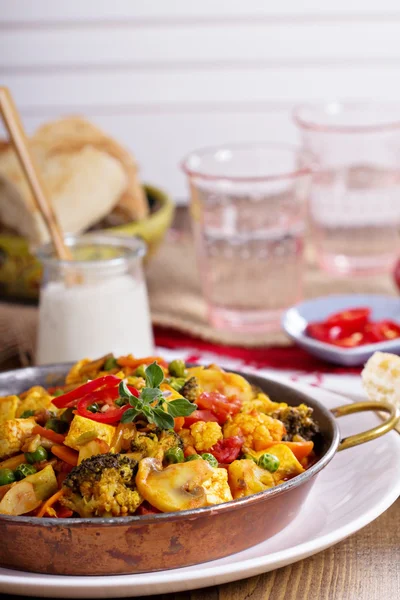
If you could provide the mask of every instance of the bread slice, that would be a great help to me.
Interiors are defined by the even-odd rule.
[[[88,145],[74,152],[50,156],[40,144],[32,143],[32,150],[63,231],[67,233],[80,233],[99,221],[113,209],[127,186],[127,178],[124,170],[118,160],[107,154]],[[38,244],[48,241],[47,231],[34,203],[30,190],[12,148],[4,148],[0,154],[0,222],[27,238],[31,243]]]
[[[400,407],[400,357],[389,353],[375,352],[367,362],[361,374],[363,387],[370,400],[375,401],[388,401]]]
[[[48,123],[40,127],[33,137],[32,142],[39,151],[44,151],[49,157],[58,154],[68,154],[79,150],[89,145],[113,157],[120,163],[126,174],[127,184],[115,207],[115,212],[123,217],[124,222],[131,220],[140,220],[148,216],[148,205],[144,190],[139,178],[137,165],[133,156],[112,138],[108,136],[99,128],[93,124],[77,116],[71,116]]]

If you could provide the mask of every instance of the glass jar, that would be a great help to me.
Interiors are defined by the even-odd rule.
[[[142,261],[146,251],[144,243],[138,239],[89,234],[89,235],[67,237],[66,242],[72,252],[74,261],[65,261],[57,259],[51,245],[46,245],[37,251],[37,255],[43,266],[43,276],[40,293],[38,336],[36,362],[40,364],[74,361],[84,358],[96,358],[111,352],[117,355],[130,354],[144,356],[154,353],[153,340],[146,284],[143,276]]]

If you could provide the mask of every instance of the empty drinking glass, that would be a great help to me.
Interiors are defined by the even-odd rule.
[[[182,167],[188,177],[191,193],[191,210],[202,288],[207,303],[210,322],[218,329],[261,332],[279,329],[281,312],[301,298],[302,284],[303,242],[310,170],[309,162],[304,154],[300,155],[297,148],[288,145],[252,143],[254,144],[230,145],[194,151],[184,159]]]
[[[400,249],[399,229],[400,223],[400,111],[386,105],[344,105],[333,103],[325,105],[299,106],[294,112],[294,119],[300,129],[304,151],[314,153],[317,168],[312,185],[310,199],[310,212],[319,265],[329,271],[346,274],[363,274],[383,272],[392,269]]]

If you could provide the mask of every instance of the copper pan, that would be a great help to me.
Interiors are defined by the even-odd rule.
[[[336,452],[373,439],[393,429],[399,417],[398,411],[390,404],[367,402],[346,405],[330,411],[317,401],[297,390],[259,376],[244,374],[250,382],[260,387],[275,400],[297,406],[303,402],[311,406],[322,433],[318,461],[304,473],[285,483],[264,492],[225,504],[176,513],[108,519],[65,519],[0,516],[0,566],[48,574],[71,575],[103,575],[148,572],[182,567],[218,559],[246,549],[265,540],[283,529],[296,517],[312,486],[318,473],[331,461]],[[61,382],[68,369],[68,364],[24,369],[0,374],[0,395],[19,393],[33,385],[56,385]],[[377,410],[389,413],[388,420],[368,431],[341,440],[335,417],[366,410]]]

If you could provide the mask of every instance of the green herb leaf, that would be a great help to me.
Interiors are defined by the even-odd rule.
[[[159,365],[155,361],[145,369],[145,373],[146,385],[149,388],[158,388],[164,379],[164,375],[163,371]]]
[[[140,394],[140,398],[144,403],[149,404],[153,403],[156,400],[163,399],[162,393],[160,389],[158,388],[156,388],[146,387],[142,389]]]
[[[134,396],[130,391],[127,386],[127,382],[124,380],[122,380],[118,387],[119,394],[121,398],[124,398],[129,400]]]
[[[152,422],[162,429],[172,429],[174,426],[174,421],[173,417],[166,412],[160,408],[156,408],[152,411],[153,413]]]
[[[133,422],[136,417],[140,414],[141,414],[141,411],[134,408],[133,408],[126,410],[123,414],[121,418],[121,423],[128,423]]]
[[[188,416],[194,412],[197,408],[196,405],[183,398],[172,400],[166,404],[168,412],[171,416],[175,417],[184,416]]]

